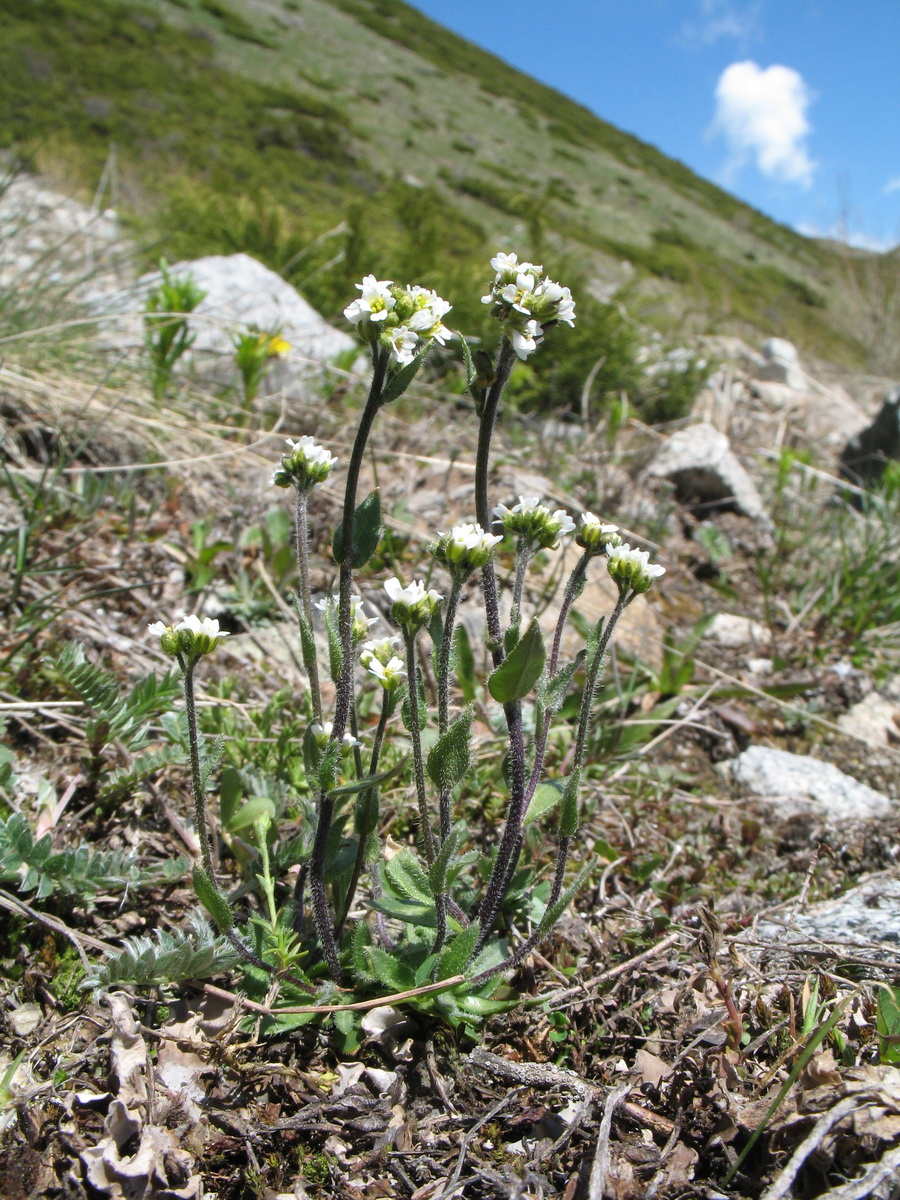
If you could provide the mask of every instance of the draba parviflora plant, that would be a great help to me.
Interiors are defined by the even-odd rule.
[[[312,992],[311,982],[324,976],[362,990],[416,988],[453,977],[458,981],[437,998],[436,1007],[456,1023],[473,1023],[490,1008],[497,985],[544,938],[585,879],[591,862],[567,880],[568,855],[579,828],[579,797],[602,663],[622,611],[651,586],[665,568],[650,563],[647,552],[623,544],[616,526],[584,511],[577,520],[526,495],[511,507],[491,505],[488,487],[492,434],[513,363],[535,353],[548,326],[576,319],[572,295],[536,266],[501,252],[491,262],[495,275],[485,301],[501,325],[497,356],[461,344],[479,423],[472,519],[439,534],[428,552],[441,568],[442,592],[417,579],[388,578],[382,583],[395,633],[379,634],[354,585],[354,574],[371,561],[380,540],[381,516],[377,491],[358,501],[359,469],[379,410],[405,392],[432,346],[453,337],[443,321],[451,306],[429,289],[366,277],[345,314],[372,353],[372,380],[346,470],[343,513],[331,544],[338,574],[336,591],[319,604],[327,635],[334,700],[327,713],[314,631],[317,616],[310,589],[309,493],[331,475],[337,459],[307,436],[289,443],[271,482],[294,493],[298,588],[295,601],[302,658],[309,681],[309,726],[299,747],[310,797],[298,885],[285,906],[295,952],[276,954],[284,978]],[[460,708],[454,679],[463,644],[458,633],[460,603],[472,577],[480,578],[491,670],[485,688],[497,706],[498,754],[508,790],[503,828],[475,831],[454,817],[473,766],[471,751],[472,704]],[[221,931],[255,967],[267,953],[259,938],[250,946],[217,882],[205,812],[206,773],[199,748],[193,692],[196,666],[226,636],[215,620],[190,617],[149,627],[182,670],[200,861],[194,868],[195,889]],[[551,644],[547,649],[537,621],[524,613],[528,565],[538,552],[553,552],[571,534],[581,551],[563,591]],[[574,660],[561,662],[562,636],[572,608],[596,563],[604,565],[619,589],[612,611],[596,623]],[[418,846],[381,845],[380,787],[405,777],[415,809]],[[519,866],[524,834],[530,822],[555,812],[558,854],[547,888],[535,894],[537,866]],[[544,778],[551,722],[580,683],[581,697],[566,777]],[[268,814],[257,825],[261,871],[256,877],[272,934],[279,926],[269,848],[273,825]],[[507,538],[515,549],[510,616],[502,620],[494,550]],[[386,742],[402,723],[410,756],[384,769]],[[526,907],[532,931],[514,942],[503,917],[517,906]],[[430,649],[434,694],[426,696],[421,655]],[[422,728],[436,719],[436,733],[426,754]],[[307,893],[313,928],[304,920]]]

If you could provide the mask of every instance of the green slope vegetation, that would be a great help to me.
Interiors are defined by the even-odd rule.
[[[153,252],[175,257],[246,249],[286,275],[328,316],[337,316],[360,275],[371,270],[383,277],[416,278],[455,300],[459,326],[476,330],[484,320],[478,297],[486,256],[502,245],[533,257],[578,289],[582,319],[608,336],[626,336],[589,292],[607,296],[624,285],[627,305],[671,337],[708,330],[788,335],[808,351],[857,364],[864,351],[842,328],[839,254],[766,218],[649,146],[394,0],[72,0],[7,0],[0,12],[0,141],[32,154],[42,168],[77,176],[87,192],[94,188],[112,144],[120,166],[120,200]],[[583,356],[550,399],[571,404],[598,346],[586,335]]]

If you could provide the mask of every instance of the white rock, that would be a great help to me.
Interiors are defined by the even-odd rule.
[[[759,921],[753,932],[764,939],[790,944],[807,941],[811,938],[828,943],[839,943],[842,948],[882,946],[894,957],[900,942],[900,881],[895,876],[881,874],[862,883],[835,899],[815,904],[793,916],[790,907],[780,921],[769,920]]]
[[[855,737],[874,746],[882,747],[886,745],[896,746],[900,740],[900,704],[895,700],[887,699],[875,692],[871,692],[838,718],[838,725],[845,734]]]
[[[667,440],[647,467],[649,475],[670,480],[683,500],[708,504],[716,504],[731,508],[766,525],[771,524],[755,484],[732,451],[727,437],[709,424],[698,423],[680,430]]]
[[[758,378],[778,382],[800,391],[807,389],[807,377],[800,364],[799,357],[795,346],[784,338],[769,338],[763,345],[763,355],[766,361],[757,373]]]
[[[771,632],[766,626],[747,617],[728,613],[717,613],[706,630],[705,637],[725,647],[736,648],[746,646],[759,647],[767,645],[771,640]]]
[[[189,357],[195,361],[204,356],[232,363],[234,335],[252,326],[266,332],[278,332],[293,348],[283,362],[272,361],[269,388],[283,385],[284,368],[290,374],[323,364],[344,352],[358,347],[352,336],[331,327],[285,280],[246,253],[225,256],[213,256],[175,263],[167,269],[172,280],[189,276],[207,294],[188,319],[190,327],[197,335]],[[117,328],[113,336],[116,346],[143,344],[142,313],[149,293],[162,282],[159,271],[142,276],[134,286],[109,296],[94,297],[94,307],[101,313],[129,315],[133,318]]]
[[[24,1037],[33,1032],[40,1024],[43,1019],[43,1011],[37,1003],[25,1003],[10,1011],[7,1016],[7,1022],[12,1032],[18,1037]]]
[[[830,821],[869,819],[885,817],[892,811],[891,801],[884,795],[845,774],[833,765],[811,757],[762,746],[752,746],[728,764],[723,764],[737,784],[753,795],[771,803],[783,817],[809,813]]]

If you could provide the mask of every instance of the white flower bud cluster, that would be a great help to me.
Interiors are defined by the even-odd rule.
[[[503,540],[502,535],[487,534],[478,523],[464,523],[453,527],[449,532],[438,532],[439,541],[430,549],[433,557],[455,575],[465,578],[473,571],[486,565],[491,557],[495,546]]]
[[[378,679],[385,691],[394,692],[399,688],[406,671],[402,659],[396,655],[395,650],[399,645],[399,637],[387,637],[383,639],[368,641],[364,644],[360,657],[360,664]]]
[[[395,577],[385,581],[384,588],[392,602],[391,615],[395,622],[408,633],[413,634],[428,624],[443,598],[433,589],[426,590],[422,581],[415,581],[406,587]]]
[[[550,549],[556,546],[560,536],[572,532],[575,528],[575,523],[563,509],[552,512],[542,504],[539,497],[530,497],[520,496],[517,504],[511,508],[501,504],[494,508],[494,515],[503,525],[505,531],[526,539],[531,548]]]
[[[286,488],[293,486],[300,492],[308,492],[315,485],[322,482],[328,477],[337,461],[336,457],[308,436],[303,436],[299,440],[285,439],[290,452],[282,457],[280,465],[272,474],[271,485]]]
[[[394,363],[401,367],[412,361],[427,342],[435,341],[443,345],[452,334],[443,323],[443,318],[452,306],[431,290],[416,286],[401,287],[388,280],[377,280],[374,275],[368,275],[356,286],[362,295],[344,309],[345,318],[356,326],[363,341],[374,346],[379,345],[389,350]]]
[[[648,591],[654,579],[665,574],[665,568],[659,565],[649,563],[649,552],[631,548],[627,542],[617,545],[610,543],[606,548],[608,558],[607,565],[609,573],[616,583],[621,596],[630,593],[635,595]]]
[[[360,597],[354,595],[351,599],[351,629],[352,637],[355,642],[360,642],[367,636],[370,626],[378,622],[378,617],[368,617],[363,606],[363,602]],[[315,607],[324,614],[331,616],[335,613],[337,606],[333,598],[329,597],[316,602]]]
[[[190,659],[196,659],[203,655],[213,651],[221,640],[229,635],[227,631],[221,630],[217,619],[207,617],[201,618],[193,614],[183,617],[178,621],[168,625],[160,620],[148,626],[150,632],[160,638],[161,647],[164,652],[174,657],[181,654]]]
[[[544,274],[541,266],[526,262],[519,263],[517,255],[500,252],[490,262],[496,274],[490,293],[482,298],[482,303],[493,305],[490,313],[500,321],[503,332],[509,339],[519,359],[525,359],[535,350],[543,335],[545,326],[561,322],[573,326],[575,318],[575,303],[569,289],[551,280]]]
[[[576,544],[595,553],[600,553],[607,549],[609,545],[618,546],[622,540],[616,525],[604,523],[591,512],[586,511],[581,515],[578,528],[575,537]]]
[[[319,749],[324,750],[331,739],[333,728],[333,722],[328,721],[323,724],[315,723],[310,726],[310,731]],[[340,755],[346,759],[360,743],[351,733],[345,732],[342,739]]]

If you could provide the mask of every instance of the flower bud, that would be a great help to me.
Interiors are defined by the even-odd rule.
[[[422,582],[416,581],[404,588],[399,579],[393,578],[385,581],[384,588],[392,602],[391,614],[394,621],[409,634],[414,634],[429,623],[441,600],[441,596],[433,589],[426,591]]]
[[[548,549],[555,548],[561,535],[572,532],[575,528],[575,523],[563,509],[552,512],[540,503],[539,497],[528,497],[520,496],[517,504],[511,509],[499,504],[494,510],[494,514],[502,523],[505,531],[524,538],[530,549]]]
[[[616,545],[609,543],[606,547],[609,573],[616,583],[621,597],[629,593],[634,595],[646,592],[651,587],[653,580],[665,573],[665,568],[659,565],[649,563],[649,552],[631,548],[628,543]]]
[[[305,436],[296,441],[286,439],[290,452],[282,457],[280,465],[272,475],[271,485],[287,488],[294,485],[299,492],[308,492],[314,486],[327,478],[337,461],[336,457],[314,441],[313,437]]]
[[[149,625],[150,632],[160,637],[160,645],[164,652],[174,657],[180,654],[191,660],[195,660],[204,655],[212,652],[223,638],[229,636],[228,631],[220,630],[218,619],[206,617],[202,619],[193,614],[182,618],[177,624],[167,625],[163,622],[156,622]]]
[[[479,524],[462,524],[453,527],[449,533],[439,532],[439,542],[430,548],[434,558],[458,578],[467,578],[470,573],[486,565],[492,555],[494,547],[503,540],[502,536],[486,533]]]
[[[579,526],[575,536],[576,544],[595,553],[602,553],[608,545],[618,546],[622,541],[616,525],[603,523],[592,512],[584,512],[581,516]]]

